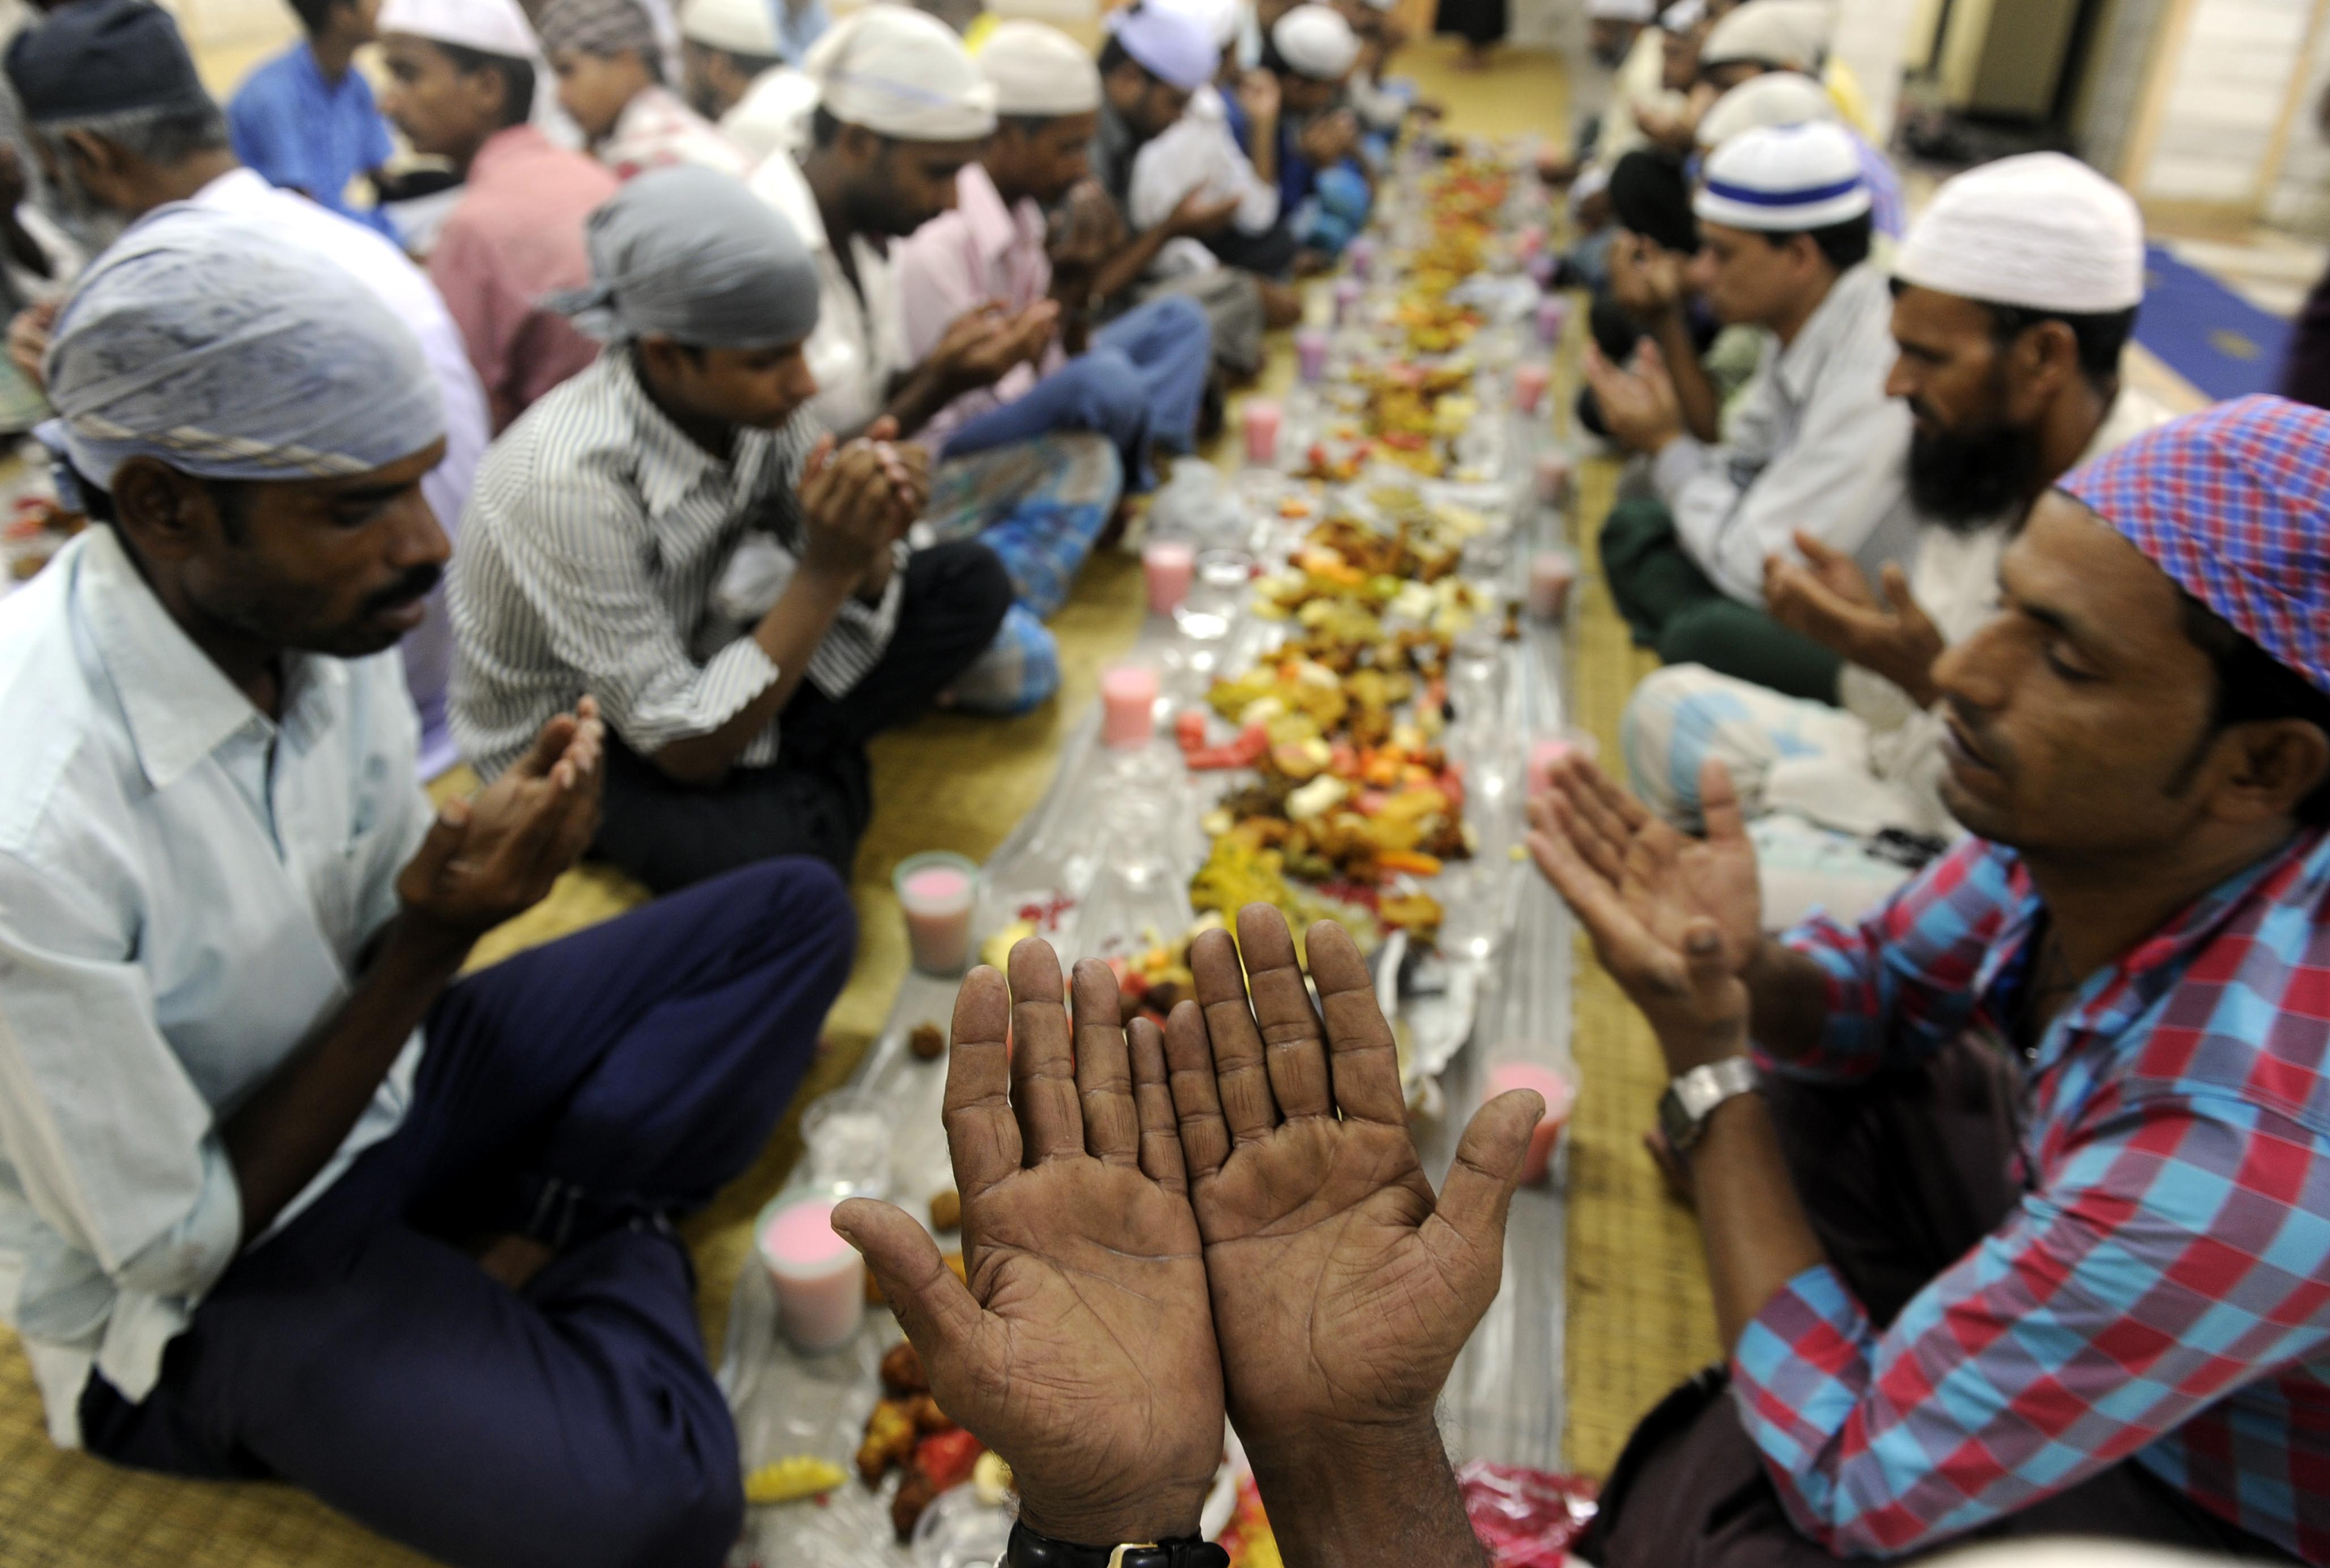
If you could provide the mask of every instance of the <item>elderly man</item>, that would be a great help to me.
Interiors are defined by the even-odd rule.
[[[1061,430],[1096,430],[1114,443],[1129,487],[1149,487],[1149,447],[1190,451],[1211,361],[1210,330],[1202,308],[1184,296],[1160,296],[1094,331],[1090,325],[1095,253],[1073,231],[1054,243],[1047,213],[1086,184],[1101,89],[1092,57],[1058,30],[1033,21],[999,23],[977,60],[994,91],[998,128],[980,153],[957,177],[956,203],[893,249],[907,356],[927,360],[956,322],[992,302],[1018,315],[1049,298],[1060,310],[1058,331],[1037,359],[1015,366],[990,387],[964,392],[931,419],[923,434],[950,457],[992,449]]]
[[[18,37],[7,56],[7,71],[25,107],[29,128],[60,189],[109,226],[124,225],[173,201],[249,217],[270,225],[288,247],[350,273],[417,336],[437,386],[444,420],[445,456],[421,481],[422,494],[444,527],[456,525],[488,439],[487,404],[459,330],[429,279],[390,241],[301,195],[277,189],[235,159],[225,124],[205,92],[170,13],[138,0],[81,0]],[[456,760],[443,711],[453,641],[440,597],[431,596],[427,619],[400,645],[411,689],[422,719],[421,770],[432,776]]]
[[[576,122],[597,157],[626,180],[648,169],[686,163],[709,167],[741,178],[751,171],[753,161],[664,82],[664,55],[655,25],[638,0],[552,0],[540,13],[538,30],[545,55],[558,82],[558,105]]]
[[[2330,644],[2324,639],[2324,516],[2330,514],[2330,415],[2275,398],[2248,398],[2158,428],[2070,475],[2041,499],[1999,562],[2000,610],[1934,666],[1948,720],[1942,798],[1972,836],[1857,926],[1816,918],[1777,940],[1762,932],[1755,855],[1719,765],[1705,771],[1706,840],[1687,840],[1588,767],[1569,768],[1537,803],[1532,849],[1655,1032],[1673,1082],[1661,1116],[1694,1185],[1728,1372],[1702,1376],[1652,1414],[1615,1468],[1586,1556],[1606,1567],[1803,1563],[1919,1554],[1956,1535],[2098,1535],[2191,1546],[2231,1556],[2329,1563],[2330,1346],[2330,1090],[2316,977],[2330,961]]]
[[[64,458],[98,523],[0,609],[0,731],[11,738],[0,809],[0,1273],[58,1440],[127,1465],[199,1477],[279,1477],[418,1551],[456,1564],[720,1563],[742,1518],[734,1431],[698,1345],[690,1265],[670,1222],[744,1168],[789,1100],[852,958],[851,911],[836,877],[816,863],[774,863],[456,982],[477,937],[536,902],[591,837],[600,798],[601,724],[588,698],[548,720],[495,785],[432,810],[412,779],[414,725],[390,647],[417,623],[449,547],[418,487],[444,449],[436,388],[410,335],[347,274],[288,259],[272,225],[176,206],[145,219],[91,269],[62,314],[48,364]]]
[[[1883,392],[1893,355],[1886,279],[1869,262],[1870,198],[1847,133],[1834,125],[1749,130],[1716,151],[1694,203],[1702,245],[1688,273],[1719,321],[1769,327],[1773,337],[1720,445],[1687,434],[1678,379],[1704,376],[1694,359],[1670,360],[1646,342],[1627,371],[1589,351],[1587,372],[1604,421],[1618,444],[1646,458],[1654,496],[1615,506],[1602,532],[1602,559],[1614,597],[1637,638],[1670,663],[1697,663],[1794,696],[1834,701],[1839,657],[1774,620],[1764,607],[1764,562],[1802,532],[1874,572],[1909,551],[1912,526],[1901,475],[1909,414]]]
[[[689,105],[702,117],[716,121],[721,134],[755,165],[779,150],[798,151],[817,99],[813,83],[785,58],[770,0],[691,0],[680,15],[684,92]]]
[[[429,272],[462,331],[497,430],[595,357],[596,346],[539,302],[551,292],[582,286],[589,274],[581,233],[590,213],[618,187],[615,175],[585,156],[557,146],[530,119],[537,80],[535,36],[513,0],[383,0],[379,24],[391,87],[383,107],[419,152],[445,157],[464,175],[463,194],[443,223],[429,259]]]
[[[2145,249],[2141,218],[2131,197],[2101,175],[2059,154],[2033,154],[1985,165],[1942,185],[1895,265],[1892,333],[1899,350],[1886,391],[1905,401],[1914,420],[1907,477],[1919,526],[1911,563],[1885,569],[1881,600],[1854,562],[1806,536],[1801,562],[1776,555],[1766,565],[1766,599],[1776,618],[1846,659],[1838,687],[1842,708],[1795,699],[1689,665],[1659,671],[1639,686],[1624,720],[1627,770],[1634,788],[1666,819],[1691,829],[1700,825],[1699,777],[1710,756],[1725,763],[1757,843],[1767,921],[1791,926],[1819,902],[1836,919],[1852,920],[1905,880],[1927,844],[1937,847],[1956,832],[1937,789],[1945,770],[1946,719],[1932,671],[1945,647],[1972,634],[1992,612],[1999,553],[2029,506],[2068,469],[2108,451],[2165,417],[2149,399],[2119,384],[2119,359],[2143,292]]]
[[[611,726],[607,806],[596,851],[658,892],[777,855],[811,854],[847,875],[872,808],[868,739],[919,713],[993,642],[1012,591],[994,553],[971,541],[907,554],[904,541],[928,480],[917,451],[891,446],[891,420],[838,449],[809,408],[817,386],[804,358],[821,308],[815,260],[782,219],[727,175],[684,165],[639,176],[592,219],[592,288],[559,302],[610,345],[597,364],[541,402],[488,454],[450,589],[459,645],[452,713],[466,754],[488,779],[521,761],[542,718],[591,692]]]
[[[811,246],[819,286],[817,326],[805,349],[819,388],[811,411],[823,425],[847,437],[886,417],[904,437],[926,441],[930,421],[962,394],[992,387],[1017,368],[1039,363],[1059,331],[1060,303],[1043,296],[1009,308],[987,299],[952,318],[926,354],[912,353],[892,246],[954,207],[958,177],[974,164],[995,125],[994,91],[952,30],[923,12],[888,5],[868,6],[837,24],[812,52],[808,71],[820,90],[810,149],[800,163],[773,156],[753,176],[753,186]],[[949,458],[933,473],[932,506],[917,526],[920,539],[984,538],[1010,571],[1018,599],[993,650],[947,694],[950,705],[993,714],[1021,713],[1048,699],[1059,684],[1056,644],[1043,623],[1061,607],[1120,496],[1124,473],[1109,436],[1063,430]]]

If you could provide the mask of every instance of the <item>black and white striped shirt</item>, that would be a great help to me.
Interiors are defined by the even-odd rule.
[[[450,574],[449,599],[458,644],[449,712],[459,750],[489,779],[522,756],[543,723],[590,693],[623,741],[642,756],[717,728],[778,679],[778,669],[750,634],[753,623],[719,609],[715,591],[740,545],[757,530],[774,546],[764,563],[781,586],[792,571],[802,537],[797,476],[823,429],[805,411],[776,432],[739,428],[728,461],[709,455],[658,410],[639,383],[630,354],[619,346],[544,398],[492,445],[479,468]],[[810,660],[805,677],[829,696],[843,697],[877,662],[895,631],[901,585],[895,573],[878,606],[850,599]],[[774,722],[741,753],[743,766],[774,762],[780,740]]]

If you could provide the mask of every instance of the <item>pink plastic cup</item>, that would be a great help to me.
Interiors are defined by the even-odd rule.
[[[1543,364],[1531,362],[1519,364],[1513,370],[1512,392],[1515,406],[1522,414],[1532,415],[1537,413],[1549,384],[1549,369]]]
[[[978,867],[966,857],[943,851],[912,855],[899,864],[894,874],[894,887],[907,926],[911,950],[916,968],[935,975],[959,974],[968,966],[973,907],[977,890]]]
[[[1117,748],[1146,744],[1155,734],[1155,705],[1160,691],[1160,677],[1156,668],[1137,665],[1118,665],[1103,671],[1100,681],[1103,704],[1102,739],[1104,743]]]
[[[1315,383],[1324,378],[1330,345],[1329,335],[1324,329],[1306,327],[1297,332],[1294,340],[1301,379],[1307,383]]]
[[[1570,302],[1566,295],[1551,294],[1540,300],[1536,314],[1537,334],[1541,345],[1551,346],[1558,343],[1565,333],[1571,308]]]
[[[1541,620],[1558,620],[1565,615],[1568,598],[1577,573],[1577,559],[1566,550],[1539,551],[1530,558],[1527,600],[1530,614]]]
[[[1243,407],[1243,428],[1246,454],[1248,463],[1259,467],[1271,467],[1275,461],[1283,415],[1280,404],[1269,400],[1249,399]]]
[[[1170,616],[1187,598],[1194,579],[1197,553],[1194,544],[1185,540],[1154,539],[1146,542],[1141,552],[1149,609],[1153,615]]]
[[[763,1209],[755,1228],[756,1245],[776,1297],[780,1331],[800,1351],[814,1355],[830,1352],[848,1342],[857,1331],[865,1309],[865,1269],[862,1258],[831,1226],[835,1202],[829,1198],[805,1198],[795,1201],[774,1200]]]
[[[1545,1100],[1546,1110],[1532,1131],[1523,1167],[1522,1181],[1532,1184],[1545,1180],[1556,1145],[1570,1117],[1577,1091],[1574,1073],[1534,1063],[1514,1062],[1493,1066],[1487,1074],[1486,1098],[1491,1099],[1516,1090],[1536,1091]]]

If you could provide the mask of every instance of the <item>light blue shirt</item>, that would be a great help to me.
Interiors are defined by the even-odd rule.
[[[393,882],[428,829],[431,808],[413,779],[418,726],[393,651],[358,661],[290,656],[280,723],[261,714],[170,619],[108,526],[97,525],[68,545],[33,581],[0,607],[0,1316],[23,1334],[59,1443],[77,1445],[76,1403],[92,1365],[133,1403],[152,1390],[165,1349],[237,1254],[243,1216],[219,1127],[348,994],[367,943],[398,911]],[[276,1222],[289,1221],[403,1119],[421,1048],[418,1030],[334,1158]]]
[[[388,126],[362,72],[349,68],[336,82],[325,80],[308,43],[304,41],[251,72],[229,102],[227,114],[232,147],[240,160],[279,187],[300,191],[327,208],[372,227],[393,241],[399,237],[386,215],[376,208],[350,207],[345,191],[354,177],[381,169],[394,154]]]
[[[797,11],[784,0],[769,0],[781,54],[786,62],[797,68],[802,67],[810,49],[830,25],[830,16],[821,0],[806,0]]]

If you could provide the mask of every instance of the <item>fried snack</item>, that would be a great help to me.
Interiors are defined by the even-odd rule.
[[[951,1187],[932,1195],[929,1205],[929,1215],[933,1229],[940,1232],[954,1231],[960,1228],[961,1218],[961,1200],[958,1191]]]
[[[935,1061],[946,1054],[948,1046],[946,1033],[937,1025],[927,1021],[917,1025],[908,1034],[908,1047],[915,1058],[925,1062]]]
[[[744,1480],[744,1491],[747,1503],[757,1506],[779,1504],[829,1492],[845,1482],[847,1474],[839,1467],[815,1456],[797,1455],[767,1463],[753,1470]]]
[[[940,1407],[932,1396],[926,1393],[915,1396],[908,1402],[908,1408],[919,1437],[958,1430],[957,1425]]]
[[[876,1487],[891,1469],[908,1463],[918,1435],[910,1406],[901,1400],[885,1399],[877,1403],[870,1414],[855,1460],[859,1475],[868,1487]]]
[[[903,1478],[891,1504],[891,1516],[897,1543],[903,1546],[912,1540],[915,1525],[923,1514],[937,1497],[939,1490],[931,1478],[918,1470],[910,1469]]]
[[[912,1343],[902,1341],[885,1355],[880,1365],[879,1373],[886,1394],[895,1400],[929,1393],[930,1383]]]

